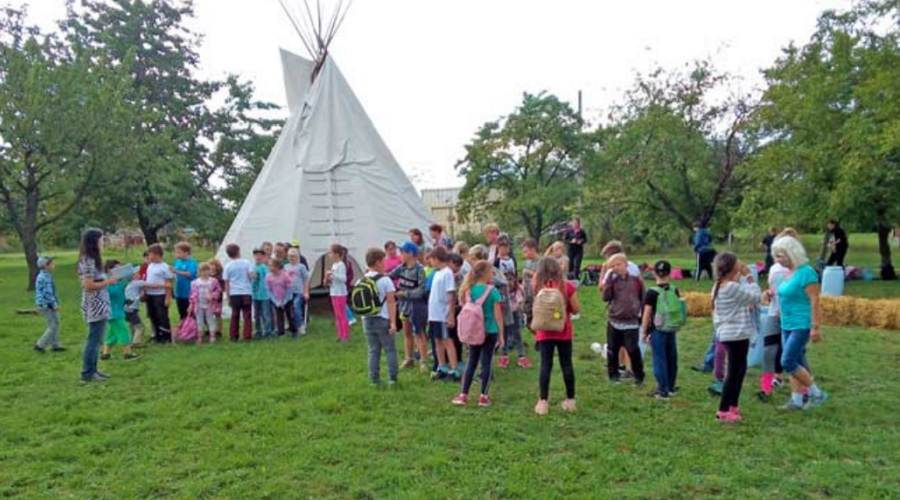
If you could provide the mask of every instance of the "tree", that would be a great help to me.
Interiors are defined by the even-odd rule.
[[[826,12],[820,18],[816,32],[804,47],[787,47],[781,58],[765,74],[768,84],[757,120],[761,137],[767,142],[753,166],[759,187],[748,200],[755,206],[768,205],[771,212],[794,218],[809,227],[820,227],[826,214],[841,218],[847,227],[875,228],[878,233],[882,278],[896,279],[889,244],[891,227],[900,220],[900,205],[897,188],[900,184],[900,26],[900,9],[895,2],[862,2],[846,13]]]
[[[695,222],[708,226],[716,219],[722,229],[730,229],[729,211],[720,208],[735,206],[745,182],[742,170],[755,142],[744,132],[751,109],[748,96],[716,98],[729,89],[731,77],[717,72],[708,62],[700,61],[690,66],[686,72],[666,72],[660,69],[646,76],[638,76],[635,86],[610,115],[612,123],[605,128],[603,146],[590,162],[585,202],[596,213],[606,214],[600,225],[608,231],[614,231],[615,219],[623,219],[632,231],[636,229],[642,233],[631,238],[645,237],[665,241],[668,233],[677,228],[690,229]]]
[[[102,60],[92,61],[56,37],[24,24],[25,11],[7,8],[0,17],[0,149],[0,198],[4,214],[20,237],[29,269],[29,289],[33,289],[37,268],[38,239],[40,232],[67,215],[90,195],[100,171],[118,158],[116,135],[123,123],[122,99],[128,84],[127,76]]]
[[[521,106],[508,116],[482,126],[472,143],[466,146],[466,157],[456,165],[457,171],[467,179],[459,197],[459,213],[464,222],[483,210],[500,219],[521,222],[529,236],[539,241],[546,230],[570,216],[567,208],[575,204],[581,195],[582,158],[591,146],[591,136],[582,132],[583,121],[571,107],[554,96],[542,93],[537,95],[525,93]]]

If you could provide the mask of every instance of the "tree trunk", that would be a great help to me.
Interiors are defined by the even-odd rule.
[[[881,259],[881,276],[883,280],[897,280],[897,275],[892,264],[890,244],[891,228],[887,225],[879,222],[877,226],[879,251]]]
[[[29,272],[28,275],[28,282],[27,291],[34,291],[35,287],[35,281],[39,270],[37,266],[38,255],[37,246],[37,235],[34,225],[31,221],[27,221],[25,225],[18,231],[22,244]]]

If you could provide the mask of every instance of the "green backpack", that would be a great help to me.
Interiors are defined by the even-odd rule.
[[[659,331],[672,333],[676,332],[686,324],[687,318],[686,302],[678,296],[677,290],[674,286],[670,286],[668,290],[658,287],[651,288],[658,293],[656,312],[654,319],[654,326]]]
[[[384,277],[381,273],[373,277],[365,276],[357,282],[353,287],[350,294],[350,308],[354,314],[362,316],[375,316],[380,313],[384,301],[380,299],[377,285],[377,281]]]

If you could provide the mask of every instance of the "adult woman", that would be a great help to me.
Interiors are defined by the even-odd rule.
[[[103,231],[92,228],[85,231],[82,236],[77,270],[82,287],[81,311],[85,321],[88,325],[88,333],[83,354],[83,365],[81,376],[82,382],[101,382],[106,380],[110,377],[97,371],[97,366],[100,347],[105,335],[106,326],[111,312],[110,299],[107,287],[118,282],[120,278],[116,276],[108,277],[103,273],[103,264],[101,255]]]
[[[805,365],[805,352],[808,341],[818,342],[823,339],[819,330],[821,314],[818,277],[815,271],[808,263],[808,258],[805,249],[798,240],[790,236],[782,236],[775,240],[772,249],[776,262],[786,268],[788,273],[784,280],[778,287],[777,291],[780,308],[783,347],[782,362],[784,371],[790,374],[790,381],[792,392],[791,400],[780,408],[787,411],[813,408],[821,405],[828,399],[828,395],[817,386]],[[809,395],[809,400],[804,404],[803,399],[804,387]]]

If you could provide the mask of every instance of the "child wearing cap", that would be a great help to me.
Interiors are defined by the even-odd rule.
[[[657,388],[649,395],[658,399],[667,400],[676,394],[676,381],[678,369],[676,331],[663,331],[657,327],[653,320],[657,314],[659,298],[664,293],[671,291],[680,298],[680,292],[669,283],[672,266],[668,261],[660,260],[654,266],[654,271],[656,286],[649,289],[645,295],[641,329],[645,343],[651,345],[652,351],[652,365],[654,376],[657,382]]]
[[[53,257],[42,256],[38,258],[37,264],[40,269],[35,282],[35,303],[40,314],[45,318],[46,328],[44,333],[34,346],[34,350],[40,353],[44,353],[48,347],[56,353],[66,349],[60,345],[59,330],[59,301],[53,276],[55,265]]]
[[[425,332],[428,321],[428,294],[426,288],[426,276],[425,269],[418,261],[419,247],[408,240],[400,248],[400,254],[404,264],[391,271],[389,276],[398,283],[396,287],[397,308],[401,319],[404,336],[404,348],[405,360],[402,364],[401,368],[412,368],[415,364],[413,357],[414,344],[419,354],[420,370],[424,372],[430,371],[426,361],[427,353]]]

